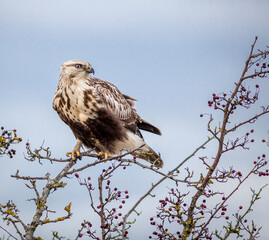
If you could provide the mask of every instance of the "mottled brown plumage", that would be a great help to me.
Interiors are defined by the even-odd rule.
[[[156,134],[161,135],[160,130],[144,120],[137,114],[134,106],[136,100],[120,92],[117,87],[110,83],[91,76],[90,73],[94,72],[90,64],[87,62],[79,60],[70,60],[61,65],[59,82],[55,95],[53,103],[53,107],[57,112],[62,120],[70,127],[77,140],[77,144],[72,152],[72,158],[75,159],[80,153],[80,148],[83,144],[88,148],[93,149],[97,152],[102,152],[108,154],[120,154],[122,150],[128,151],[132,151],[138,148],[144,144],[140,151],[135,153],[138,157],[146,160],[158,167],[162,167],[163,163],[159,155],[152,150],[144,141],[141,133],[139,129],[145,130]]]

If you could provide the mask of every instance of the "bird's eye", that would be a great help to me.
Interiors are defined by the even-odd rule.
[[[82,65],[80,64],[76,64],[75,67],[76,68],[80,69],[81,67],[82,69]]]

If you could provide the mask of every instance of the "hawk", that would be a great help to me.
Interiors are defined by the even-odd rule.
[[[136,100],[120,92],[118,88],[111,83],[94,77],[90,73],[94,74],[94,70],[88,62],[80,60],[71,60],[61,64],[59,81],[53,102],[53,107],[56,111],[61,119],[70,127],[77,140],[76,144],[72,152],[66,154],[71,155],[73,160],[80,156],[80,149],[82,145],[94,150],[98,153],[98,156],[107,158],[108,156],[121,154],[122,151],[132,152],[131,154],[147,161],[159,168],[163,166],[163,162],[160,156],[145,143],[140,130],[144,130],[161,136],[161,131],[138,115],[134,107]],[[137,148],[139,150],[134,152]]]

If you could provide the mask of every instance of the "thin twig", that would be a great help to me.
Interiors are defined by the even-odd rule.
[[[0,227],[0,228],[6,232],[9,236],[17,240],[19,240],[15,237],[9,232],[1,226]]]

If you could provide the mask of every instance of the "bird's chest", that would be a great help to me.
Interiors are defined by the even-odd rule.
[[[97,118],[97,110],[100,106],[100,103],[93,89],[89,88],[84,89],[80,87],[76,86],[71,86],[62,89],[59,100],[57,102],[57,111],[62,119],[65,119],[77,122],[86,122],[89,118],[93,119]]]

